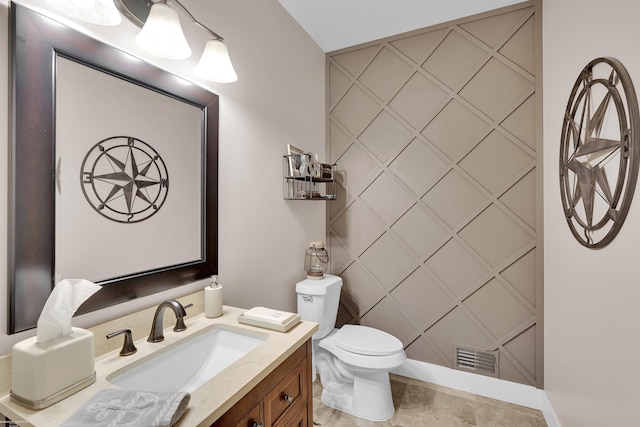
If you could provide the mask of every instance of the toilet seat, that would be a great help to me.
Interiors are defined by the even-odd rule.
[[[357,325],[345,325],[337,331],[333,337],[335,345],[344,350],[361,355],[382,356],[391,355],[399,352],[403,350],[402,342],[394,336],[380,330],[365,326]]]
[[[326,337],[318,341],[318,346],[326,350],[343,362],[354,367],[378,370],[389,370],[394,369],[402,365],[407,359],[401,343],[399,349],[384,355],[367,355],[346,350],[338,346],[334,338],[341,330],[335,329]],[[375,331],[385,334],[384,332],[377,330]],[[342,341],[342,345],[346,344]]]

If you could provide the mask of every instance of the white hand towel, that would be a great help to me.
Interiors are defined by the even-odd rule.
[[[153,427],[171,427],[178,421],[187,408],[191,394],[182,392],[170,393],[135,391],[129,391],[117,389],[106,389],[98,392],[70,416],[61,426],[68,427],[114,427],[118,426]]]
[[[246,318],[254,320],[267,322],[279,325],[283,325],[288,322],[295,317],[296,317],[296,313],[285,312],[263,307],[255,307],[251,309],[244,312],[243,314]]]

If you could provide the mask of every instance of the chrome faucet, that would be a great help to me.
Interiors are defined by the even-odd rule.
[[[171,299],[163,302],[157,307],[153,320],[151,330],[147,341],[156,343],[164,340],[163,329],[163,314],[165,308],[171,308],[176,316],[176,323],[173,330],[177,332],[186,330],[187,328],[183,319],[186,314],[185,307],[183,307],[181,303],[175,300]],[[189,308],[192,304],[187,305]]]

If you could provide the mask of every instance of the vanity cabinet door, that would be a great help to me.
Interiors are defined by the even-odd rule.
[[[308,423],[308,415],[306,406],[300,404],[297,409],[293,408],[280,420],[272,427],[306,427],[313,423]]]
[[[304,360],[296,366],[266,397],[264,401],[265,418],[269,425],[275,426],[280,419],[284,417],[290,412],[294,412],[300,406],[305,406],[307,400],[306,377],[306,364]]]
[[[266,427],[263,421],[264,419],[263,406],[262,401],[241,401],[218,419],[211,427]],[[250,407],[253,403],[254,407]]]
[[[309,427],[312,423],[312,385],[309,380],[311,373],[312,348],[310,339],[300,347],[215,422],[212,427]]]
[[[234,427],[262,427],[264,423],[262,423],[262,405],[258,404],[239,422]]]

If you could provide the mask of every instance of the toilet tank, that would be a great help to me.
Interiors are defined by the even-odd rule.
[[[312,279],[306,279],[296,284],[297,302],[297,311],[301,316],[302,320],[313,321],[319,323],[319,330],[313,335],[312,339],[317,340],[326,336],[334,329],[336,321],[341,288],[342,286],[342,279],[337,276],[325,274],[323,279],[318,280]]]

